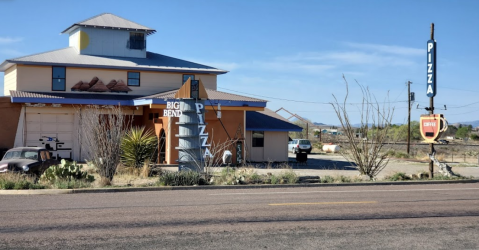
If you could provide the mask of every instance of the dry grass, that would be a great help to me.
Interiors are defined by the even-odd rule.
[[[0,189],[41,189],[45,188],[45,186],[37,183],[35,183],[35,177],[17,173],[3,173],[5,174],[0,174]]]

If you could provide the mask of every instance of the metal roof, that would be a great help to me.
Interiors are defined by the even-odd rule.
[[[103,13],[80,22],[75,23],[63,31],[61,33],[69,33],[73,29],[78,26],[98,28],[106,28],[127,30],[136,31],[144,31],[148,35],[152,34],[156,32],[156,30],[150,28],[131,21],[115,15],[110,13]]]
[[[73,104],[96,105],[116,105],[133,106],[133,99],[141,96],[134,95],[126,95],[98,94],[71,93],[59,92],[36,92],[18,91],[10,90],[11,103],[40,103],[63,104]]]
[[[40,92],[20,91],[10,90],[11,103],[46,103],[69,104],[88,104],[111,105],[139,106],[153,104],[165,104],[169,100],[174,99],[174,96],[178,89],[173,90],[149,96],[144,96],[124,94],[103,94],[83,93],[61,92]],[[225,106],[239,106],[262,107],[266,107],[266,101],[258,99],[221,92],[209,89],[206,90],[209,96],[210,104],[215,104],[219,103]]]
[[[105,94],[78,93],[56,92],[34,92],[20,91],[10,90],[10,96],[15,98],[19,97],[26,98],[35,98],[58,99],[95,99],[118,100],[132,100],[142,96],[135,95],[131,95],[123,94],[125,95]]]
[[[131,70],[160,71],[171,72],[200,73],[213,74],[223,74],[229,72],[227,71],[204,65],[167,56],[160,54],[148,52],[146,58],[117,57],[107,56],[85,55],[78,54],[77,50],[73,47],[69,47],[60,49],[12,59],[8,59],[0,65],[0,72],[3,72],[14,64],[41,65],[98,68],[126,69]]]
[[[265,108],[266,112],[254,111],[246,111],[246,130],[251,131],[281,131],[285,132],[288,131],[292,131],[299,132],[303,130],[301,127],[284,120],[271,116],[273,112],[270,110]]]
[[[221,100],[236,101],[257,102],[266,102],[268,101],[264,100],[233,94],[219,91],[205,88],[206,91],[208,96],[208,99],[213,100]],[[179,89],[174,89],[176,90],[173,90],[156,94],[139,98],[137,99],[174,99],[175,94],[178,90]]]

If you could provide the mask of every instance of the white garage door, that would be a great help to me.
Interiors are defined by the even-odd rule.
[[[26,113],[26,146],[37,146],[47,148],[52,152],[54,157],[68,158],[73,159],[72,151],[73,143],[73,133],[74,115],[66,113],[61,114],[39,113]]]

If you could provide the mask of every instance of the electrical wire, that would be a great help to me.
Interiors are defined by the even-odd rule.
[[[284,101],[287,101],[301,103],[320,104],[327,105],[331,105],[331,103],[327,102],[323,102],[305,101],[301,101],[288,99],[278,98],[268,96],[260,95],[244,92],[234,90],[220,87],[217,88],[222,89],[230,91],[239,93],[244,94],[255,96],[272,99]],[[409,102],[407,101],[396,101],[392,102],[387,102],[390,103],[400,103]],[[362,103],[347,103],[345,104],[353,105],[364,104]]]

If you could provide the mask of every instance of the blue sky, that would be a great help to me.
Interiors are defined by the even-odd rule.
[[[119,1],[66,1],[0,0],[0,15],[3,21],[0,30],[0,61],[61,48],[68,46],[68,37],[59,33],[72,24],[104,12],[109,12],[157,30],[155,34],[148,37],[148,50],[154,52],[209,65],[231,71],[218,77],[218,90],[269,100],[268,107],[273,110],[283,107],[292,112],[316,122],[340,124],[330,104],[335,94],[341,101],[345,94],[344,74],[350,85],[349,107],[353,122],[359,122],[358,103],[361,97],[355,81],[369,88],[372,94],[382,103],[389,94],[390,105],[395,108],[393,123],[403,123],[407,121],[407,80],[412,81],[411,90],[417,95],[412,111],[412,120],[419,120],[419,115],[427,113],[423,108],[430,104],[426,94],[426,43],[430,36],[430,23],[435,22],[435,37],[438,49],[437,94],[435,99],[436,113],[443,113],[450,123],[479,120],[478,80],[475,74],[479,68],[479,27],[479,1],[471,0],[446,1],[438,0],[361,1],[355,0],[317,1],[297,0],[277,0],[235,1],[231,0]],[[0,86],[3,90],[3,73],[0,73]],[[446,104],[448,110],[438,110]]]

